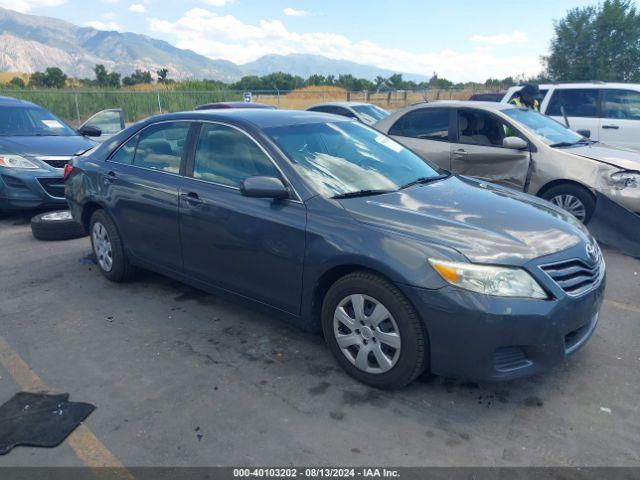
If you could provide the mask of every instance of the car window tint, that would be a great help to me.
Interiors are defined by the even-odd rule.
[[[165,123],[153,125],[143,131],[140,135],[134,159],[133,164],[137,166],[159,170],[171,173],[179,173],[182,154],[189,128],[189,122],[178,122],[174,123]]]
[[[128,165],[132,164],[134,159],[138,136],[136,135],[123,144],[115,153],[111,156],[110,161]]]
[[[194,162],[193,177],[199,179],[230,186],[238,187],[243,180],[249,177],[258,176],[280,177],[279,172],[270,159],[250,137],[234,128],[217,124],[204,124],[201,130],[197,145]]]
[[[598,89],[556,89],[551,98],[545,114],[552,116],[562,116],[562,112],[561,107],[564,106],[566,115],[572,117],[596,117],[598,108]]]
[[[334,113],[345,117],[352,118],[356,118],[355,114],[346,108],[340,107],[336,107]]]
[[[510,136],[521,136],[518,131],[496,117],[486,112],[478,110],[461,110],[458,114],[458,142],[464,144],[497,147],[502,147],[504,138]]]
[[[449,141],[449,109],[443,108],[425,108],[411,111],[406,114],[397,121],[390,129],[389,134],[392,135],[408,137],[431,140]]]
[[[619,119],[640,120],[640,92],[629,90],[604,89],[602,99],[602,117],[606,118]]]

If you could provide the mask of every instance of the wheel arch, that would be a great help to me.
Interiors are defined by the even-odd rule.
[[[91,200],[87,202],[82,206],[81,220],[81,224],[88,234],[90,226],[91,218],[94,212],[100,209],[104,209],[105,207],[97,201]]]
[[[536,196],[542,198],[543,195],[552,188],[562,185],[572,185],[583,189],[591,195],[595,202],[596,197],[591,188],[582,183],[574,180],[564,179],[557,179],[549,182],[545,184],[540,188],[536,194]]]

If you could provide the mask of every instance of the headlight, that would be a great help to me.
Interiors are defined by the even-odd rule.
[[[524,269],[491,266],[487,265],[460,263],[430,259],[430,263],[445,281],[461,288],[488,295],[506,297],[514,297],[544,299],[548,297],[538,283]]]
[[[0,154],[0,165],[1,167],[21,169],[36,169],[41,168],[31,161],[23,157],[16,155],[8,155]]]
[[[636,187],[634,188],[640,187],[640,172],[630,171],[620,171],[610,175],[611,183],[612,186],[619,189]]]

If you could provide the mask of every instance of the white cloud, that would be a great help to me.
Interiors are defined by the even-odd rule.
[[[201,2],[206,4],[209,5],[217,7],[222,7],[231,4],[235,2],[235,0],[200,0]]]
[[[283,10],[284,15],[289,16],[295,17],[299,17],[311,15],[311,12],[304,10],[300,10],[289,7],[288,7]]]
[[[136,3],[129,5],[129,9],[131,12],[138,13],[145,13],[147,12],[147,8],[142,4],[134,4]]]
[[[23,13],[30,12],[32,8],[45,7],[52,7],[59,6],[65,3],[67,0],[0,0],[0,7],[1,7],[17,11]]]
[[[497,45],[520,44],[529,42],[526,33],[521,31],[515,30],[510,33],[503,33],[491,35],[481,35],[477,34],[470,37],[470,40],[477,43],[482,43],[490,45]]]
[[[85,26],[93,28],[97,30],[112,31],[119,31],[123,29],[118,23],[111,21],[104,22],[97,20],[92,21],[88,21],[84,23]]]
[[[421,74],[428,77],[435,71],[441,76],[456,81],[477,80],[523,74],[537,74],[541,68],[538,56],[506,55],[501,52],[497,53],[485,46],[462,51],[452,50],[414,52],[398,48],[390,48],[368,40],[355,41],[343,35],[322,32],[300,33],[289,31],[280,20],[261,20],[256,24],[244,23],[232,15],[223,15],[201,8],[195,8],[188,11],[175,22],[154,18],[148,18],[150,31],[164,34],[174,38],[178,47],[193,50],[210,58],[225,59],[240,63],[252,61],[266,54],[282,54],[303,53],[321,55],[335,59],[349,60],[394,71]]]

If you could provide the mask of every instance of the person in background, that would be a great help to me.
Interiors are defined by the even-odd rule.
[[[535,111],[539,112],[540,106],[538,99],[540,95],[540,92],[538,86],[534,84],[525,84],[521,90],[515,93],[513,98],[511,99],[509,103],[519,107],[525,107]]]

